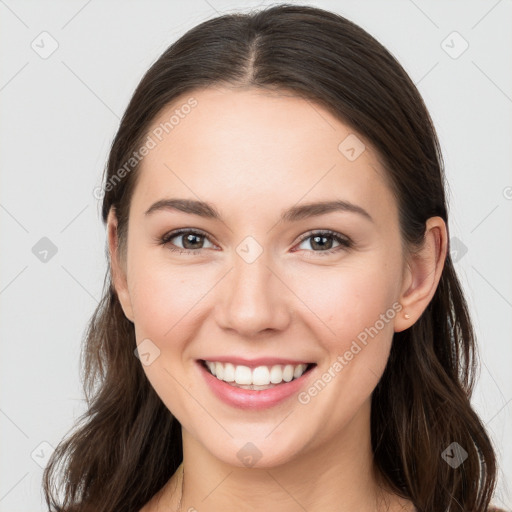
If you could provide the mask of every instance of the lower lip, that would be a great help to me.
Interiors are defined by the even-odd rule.
[[[300,377],[289,382],[280,384],[265,390],[252,390],[234,387],[212,375],[203,365],[202,361],[196,361],[205,380],[214,394],[221,400],[231,406],[243,409],[247,409],[258,410],[272,407],[282,402],[296,393],[305,385],[316,366],[307,371]]]

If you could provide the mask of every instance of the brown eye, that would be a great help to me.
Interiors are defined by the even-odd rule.
[[[300,246],[306,241],[308,241],[312,252],[323,254],[331,254],[351,247],[351,241],[346,237],[338,233],[330,231],[318,231],[320,232],[310,233],[301,238]],[[333,246],[337,241],[338,245],[333,247]]]
[[[182,229],[167,234],[162,237],[160,241],[161,244],[167,246],[172,251],[178,251],[181,253],[188,253],[199,252],[206,247],[201,247],[208,238],[204,233],[198,231],[186,229]],[[175,239],[181,242],[182,246],[176,244],[170,241]]]

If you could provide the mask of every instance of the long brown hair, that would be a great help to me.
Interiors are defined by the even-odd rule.
[[[370,142],[381,160],[399,207],[401,236],[410,248],[422,243],[427,218],[440,215],[448,225],[442,154],[433,124],[416,86],[393,56],[363,29],[340,15],[310,6],[282,4],[259,11],[224,15],[201,23],[169,47],[145,74],[129,103],[112,145],[104,178],[102,213],[104,224],[112,207],[117,215],[120,253],[125,251],[130,202],[137,180],[138,165],[130,159],[143,142],[153,119],[173,100],[212,85],[246,87],[289,92],[323,107]],[[496,463],[492,444],[470,402],[476,363],[475,338],[463,293],[449,253],[435,295],[418,321],[407,330],[395,334],[387,367],[372,396],[371,431],[375,465],[392,491],[412,501],[419,512],[487,511],[495,487]],[[73,433],[58,445],[43,475],[45,498],[51,511],[99,512],[138,511],[165,485],[182,460],[181,426],[155,393],[134,353],[136,345],[133,325],[125,316],[107,270],[103,296],[88,326],[82,353],[84,391],[89,406]],[[456,468],[443,461],[442,453],[455,442],[467,452],[467,459]]]

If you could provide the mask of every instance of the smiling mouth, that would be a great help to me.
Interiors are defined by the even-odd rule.
[[[295,365],[288,364],[284,365],[261,366],[254,368],[242,365],[235,365],[231,363],[222,363],[204,360],[199,360],[201,365],[212,375],[218,379],[234,387],[245,389],[258,390],[263,390],[282,385],[300,378],[316,366],[316,363],[301,364]]]

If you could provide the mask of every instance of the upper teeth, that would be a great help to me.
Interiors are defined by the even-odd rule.
[[[250,366],[236,365],[229,363],[205,361],[211,373],[219,379],[228,382],[235,382],[241,385],[269,385],[270,383],[277,384],[281,383],[282,381],[289,382],[294,378],[300,377],[306,370],[308,364],[290,365],[292,364],[282,365],[275,365],[271,367],[263,366],[259,366],[251,370]]]

